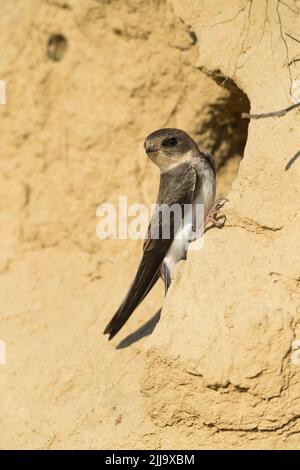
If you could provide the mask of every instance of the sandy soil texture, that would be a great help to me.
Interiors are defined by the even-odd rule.
[[[1,138],[0,143],[0,291],[1,305],[0,340],[6,344],[6,364],[0,364],[0,448],[45,449],[80,448],[300,448],[300,368],[295,341],[300,340],[300,259],[299,240],[300,218],[300,159],[290,160],[299,150],[299,114],[297,110],[279,118],[250,121],[241,119],[241,113],[272,111],[292,104],[291,88],[300,78],[300,1],[260,0],[169,0],[0,0],[0,80],[6,81],[6,105],[0,105]],[[163,304],[163,286],[159,284],[110,344],[101,333],[122,299],[133,277],[141,252],[142,240],[99,240],[96,236],[96,208],[103,202],[117,204],[120,195],[128,195],[128,203],[154,203],[160,175],[143,153],[143,140],[150,132],[161,127],[181,127],[191,134],[202,149],[214,153],[218,170],[218,194],[229,196],[226,228],[207,231],[203,251],[189,251],[187,261],[179,264],[158,324],[150,321]]]

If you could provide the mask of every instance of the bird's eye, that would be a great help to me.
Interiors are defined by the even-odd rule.
[[[168,147],[175,147],[177,145],[178,141],[176,137],[170,137],[172,138],[165,139],[162,143],[163,146]]]

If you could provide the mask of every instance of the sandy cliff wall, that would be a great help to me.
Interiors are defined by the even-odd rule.
[[[278,119],[255,121],[240,120],[241,112],[273,110],[291,104],[290,86],[299,76],[297,36],[300,19],[300,2],[224,1],[67,0],[0,0],[0,79],[7,81],[7,104],[0,106],[1,134],[0,148],[1,236],[0,275],[1,310],[0,339],[6,342],[7,365],[0,365],[1,406],[1,448],[39,448],[232,447],[299,447],[299,366],[291,361],[293,340],[300,338],[299,309],[299,160],[285,172],[286,164],[299,149],[299,115],[297,111]],[[191,133],[202,148],[213,152],[218,163],[218,194],[229,194],[226,228],[207,232],[203,251],[189,253],[187,262],[180,265],[162,312],[162,317],[153,334],[118,350],[115,346],[151,318],[161,304],[163,292],[159,285],[136,313],[112,345],[100,333],[121,300],[131,280],[139,258],[141,243],[133,240],[97,240],[95,208],[102,202],[117,203],[119,195],[128,195],[130,202],[153,203],[159,176],[143,154],[142,143],[148,133],[163,126],[178,126]]]
[[[228,222],[223,231],[214,230],[207,233],[203,250],[199,253],[191,252],[186,263],[180,267],[164,307],[161,321],[152,338],[143,390],[148,402],[148,411],[159,425],[196,426],[222,445],[284,445],[299,446],[300,414],[300,367],[293,362],[292,343],[300,334],[299,259],[299,166],[297,160],[286,172],[285,167],[289,159],[299,150],[299,116],[297,112],[280,118],[250,122],[244,157],[237,178],[229,195]],[[299,29],[298,4],[293,4],[295,10],[280,2],[225,2],[202,2],[201,8],[191,1],[189,9],[180,2],[174,2],[176,13],[192,26],[199,40],[198,64],[213,73],[219,70],[225,77],[230,76],[247,95],[254,113],[286,107],[291,101],[290,86],[299,76],[298,64],[290,62],[299,52],[299,45],[286,34],[296,37]]]

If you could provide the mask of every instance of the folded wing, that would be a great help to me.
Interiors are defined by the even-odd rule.
[[[196,170],[190,163],[182,163],[169,171],[161,175],[159,191],[156,209],[153,215],[144,244],[143,251],[143,256],[132,284],[123,301],[119,308],[105,329],[104,334],[109,334],[109,339],[113,338],[126,322],[136,308],[153,287],[160,275],[160,268],[164,258],[172,242],[177,228],[174,224],[174,217],[172,212],[167,209],[174,204],[179,204],[183,210],[184,204],[191,204],[196,183]],[[168,238],[164,238],[160,235],[168,233],[168,229],[170,229]],[[153,234],[159,234],[159,238],[153,237]]]

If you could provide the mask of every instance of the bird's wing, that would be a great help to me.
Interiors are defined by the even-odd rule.
[[[109,340],[119,331],[139,304],[152,288],[160,276],[160,266],[173,240],[175,229],[171,227],[170,236],[166,239],[160,238],[152,238],[153,233],[163,234],[164,224],[168,224],[168,217],[164,217],[166,210],[173,204],[178,204],[183,208],[184,204],[188,204],[192,202],[196,181],[196,170],[190,163],[183,163],[161,175],[159,191],[156,207],[163,205],[160,213],[157,208],[153,215],[144,244],[143,250],[143,256],[132,284],[121,305],[105,329],[104,334],[109,334]],[[158,231],[153,232],[155,225]],[[171,213],[171,226],[173,218]]]
[[[216,165],[215,161],[213,157],[210,153],[206,152],[202,152],[202,154],[208,161],[211,166],[212,169],[215,176],[216,176]]]

